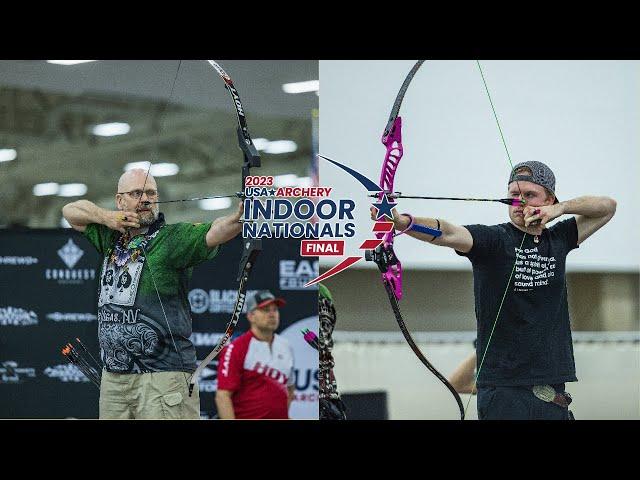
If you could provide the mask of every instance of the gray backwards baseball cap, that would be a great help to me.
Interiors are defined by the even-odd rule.
[[[266,290],[256,292],[253,296],[248,297],[246,304],[246,311],[249,312],[254,310],[257,308],[261,308],[266,306],[271,303],[275,303],[279,307],[286,305],[286,301],[281,298],[276,298],[270,291]]]
[[[544,187],[554,195],[555,199],[554,203],[560,203],[555,193],[555,176],[550,168],[542,162],[534,161],[526,161],[516,164],[511,173],[508,185],[514,181],[528,181]],[[516,175],[515,172],[522,167],[530,168],[532,175]]]

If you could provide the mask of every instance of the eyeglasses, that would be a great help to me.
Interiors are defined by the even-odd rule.
[[[118,194],[128,194],[135,199],[139,199],[142,197],[143,191],[143,190],[138,189],[127,192],[118,192]],[[158,191],[154,189],[146,189],[148,190],[144,190],[144,195],[145,193],[148,198],[153,198],[157,197],[158,193]]]

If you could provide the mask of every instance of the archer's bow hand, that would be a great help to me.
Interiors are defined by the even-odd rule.
[[[244,211],[244,202],[242,201],[240,201],[238,205],[238,208],[235,215],[236,221],[241,224]]]
[[[393,215],[394,229],[401,231],[405,229],[409,226],[410,220],[408,216],[398,213],[397,208],[392,210]],[[371,220],[377,221],[377,213],[378,211],[375,207],[371,206],[370,211]],[[390,220],[386,217],[380,219],[381,222],[383,220],[388,221]]]
[[[243,206],[241,201],[237,210],[234,214],[215,219],[206,235],[206,243],[209,248],[225,243],[235,237],[242,232],[242,227],[241,220],[243,213]]]

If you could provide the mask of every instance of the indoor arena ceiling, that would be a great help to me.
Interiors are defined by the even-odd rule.
[[[84,183],[89,188],[84,197],[106,208],[113,208],[114,188],[125,164],[136,161],[168,162],[180,165],[179,175],[157,178],[163,200],[232,193],[239,190],[241,154],[237,146],[235,113],[229,95],[215,70],[204,61],[126,61],[104,60],[68,66],[31,60],[27,61],[0,61],[0,149],[16,149],[16,160],[0,162],[0,226],[56,227],[60,225],[60,211],[63,205],[78,198],[33,195],[33,185],[49,182],[61,184]],[[252,137],[294,141],[299,148],[294,152],[281,154],[262,153],[263,163],[260,174],[307,176],[312,152],[312,113],[319,103],[317,93],[288,94],[283,91],[282,84],[319,79],[317,61],[221,61],[222,65],[233,79],[242,99]],[[191,202],[163,206],[171,221],[194,221],[228,212],[207,212],[200,210]],[[95,136],[91,129],[95,124],[124,121],[132,128],[128,134],[111,137]]]

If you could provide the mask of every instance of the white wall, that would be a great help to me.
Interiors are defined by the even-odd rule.
[[[637,244],[640,239],[635,206],[639,203],[638,183],[640,167],[640,61],[482,61],[484,72],[513,162],[536,160],[546,162],[556,174],[556,192],[560,200],[586,195],[606,195],[617,199],[618,209],[614,220],[569,256],[568,271],[638,271],[640,253],[628,245]],[[404,127],[404,156],[396,178],[396,189],[408,195],[504,197],[510,168],[475,61],[426,61],[418,72],[408,90],[401,111]],[[350,166],[377,182],[385,150],[379,140],[396,95],[414,61],[320,61],[320,153]],[[399,209],[419,215],[444,218],[459,224],[472,223],[494,224],[508,221],[506,205],[460,202],[403,200]],[[321,185],[334,187],[336,195],[357,200],[356,219],[360,226],[357,238],[347,243],[347,254],[356,254],[358,245],[368,236],[371,227],[365,190],[343,171],[321,160]],[[468,261],[446,249],[434,247],[400,236],[397,243],[403,264],[413,268],[468,269]],[[330,266],[337,262],[330,258],[321,265]]]
[[[459,419],[458,407],[452,395],[444,385],[421,364],[404,340],[393,341],[389,343],[373,342],[367,344],[368,332],[357,332],[358,341],[341,341],[345,333],[336,331],[334,354],[336,365],[335,370],[339,391],[343,393],[384,390],[388,392],[389,419],[435,419],[452,420]],[[570,408],[577,419],[615,419],[640,420],[640,344],[636,341],[607,342],[599,341],[593,342],[575,341],[581,334],[574,334],[574,351],[578,382],[567,383],[566,388],[574,400]],[[475,332],[467,334],[449,334],[453,341],[440,343],[427,343],[419,340],[420,334],[413,334],[418,346],[435,367],[447,377],[462,360],[473,352],[472,342]],[[471,399],[467,413],[467,419],[477,419],[476,396]],[[599,334],[582,332],[582,336],[606,338],[617,335],[613,332]],[[396,333],[384,332],[383,336],[389,339],[397,338]],[[461,395],[466,408],[470,395]],[[634,333],[622,332],[620,337],[633,337]],[[456,336],[461,338],[466,336],[467,342],[454,341]]]

